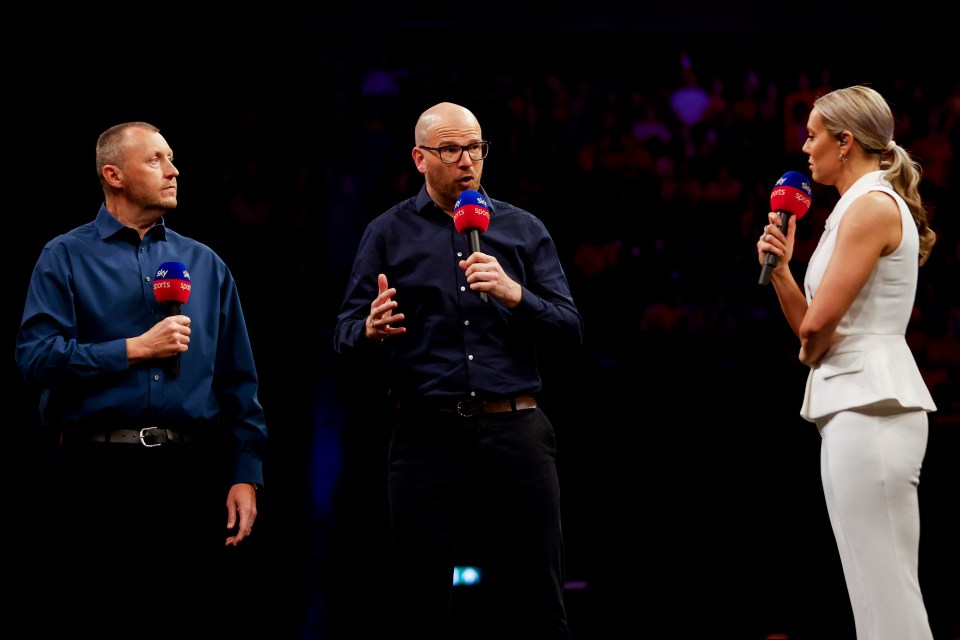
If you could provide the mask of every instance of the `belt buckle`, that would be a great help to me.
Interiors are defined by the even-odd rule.
[[[148,444],[145,440],[145,432],[152,430],[159,430],[159,427],[148,427],[140,429],[139,434],[140,441],[143,446],[149,448],[161,446],[162,442],[158,442],[154,444]]]
[[[474,414],[467,412],[465,412],[464,405],[468,405],[470,401],[462,400],[457,402],[456,408],[457,412],[461,417],[468,418],[473,416]]]

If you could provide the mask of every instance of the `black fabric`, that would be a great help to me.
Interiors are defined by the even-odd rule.
[[[570,639],[563,596],[564,572],[555,436],[552,424],[540,409],[482,414],[469,418],[447,413],[399,411],[389,449],[388,486],[397,580],[392,612],[400,638],[422,640],[461,637],[479,638],[520,637],[536,640]],[[463,630],[446,628],[452,599],[453,568],[460,564],[481,566],[482,582],[474,588],[481,601],[475,635],[463,636]]]
[[[57,492],[58,528],[50,551],[57,576],[56,616],[38,622],[33,629],[39,633],[49,627],[52,637],[138,638],[215,638],[223,617],[222,586],[226,531],[224,468],[215,439],[174,446],[149,447],[78,441],[62,447]]]

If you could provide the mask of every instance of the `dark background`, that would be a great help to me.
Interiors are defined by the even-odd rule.
[[[921,485],[921,581],[936,640],[960,636],[958,495],[960,330],[956,164],[960,91],[952,44],[921,4],[911,16],[865,16],[841,3],[785,8],[687,3],[650,9],[591,2],[590,10],[433,6],[386,10],[291,11],[281,7],[202,19],[174,8],[122,19],[76,13],[12,22],[4,46],[8,214],[7,271],[12,277],[5,446],[12,498],[5,521],[18,536],[9,550],[22,568],[12,585],[31,607],[10,606],[28,624],[56,612],[56,570],[44,562],[44,545],[75,527],[46,509],[51,450],[37,417],[37,395],[21,381],[11,356],[30,272],[45,241],[93,218],[103,197],[93,169],[96,135],[117,121],[146,120],[160,127],[181,171],[178,209],[167,217],[171,227],[210,245],[228,262],[238,281],[259,369],[271,443],[255,536],[234,554],[237,628],[269,639],[383,637],[386,622],[385,427],[372,396],[375,377],[335,359],[331,328],[364,224],[423,183],[410,158],[414,123],[423,109],[446,99],[473,109],[492,145],[483,184],[492,197],[517,203],[544,220],[554,236],[585,322],[585,347],[578,353],[545,354],[543,404],[557,431],[568,567],[570,622],[578,638],[717,637],[759,640],[780,632],[792,640],[854,638],[850,609],[820,486],[817,430],[798,416],[806,373],[771,288],[757,285],[756,244],[774,181],[787,170],[808,171],[788,128],[794,100],[805,124],[810,91],[867,82],[885,94],[898,118],[897,142],[948,158],[942,179],[927,171],[922,187],[939,240],[929,264],[922,269],[911,342],[937,400]],[[794,266],[798,280],[836,195],[815,184],[814,206],[802,221]],[[671,95],[689,80],[711,95],[711,108],[696,124],[684,125],[670,107]],[[466,631],[483,608],[479,590],[457,589],[456,615]],[[633,128],[649,106],[667,133],[661,140]],[[83,32],[69,25],[81,18],[99,26]]]

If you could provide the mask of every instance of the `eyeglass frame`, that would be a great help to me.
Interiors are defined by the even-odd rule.
[[[477,162],[483,160],[489,154],[490,142],[485,140],[481,140],[478,142],[471,143],[468,145],[444,145],[440,147],[432,147],[424,145],[418,145],[418,148],[428,150],[436,151],[441,162],[445,164],[458,164],[462,159],[463,153],[467,151],[467,148],[476,145],[481,145],[481,149],[486,148],[486,152],[479,158],[474,158],[469,153],[467,154],[471,161]],[[456,160],[448,162],[444,160],[441,150],[447,148],[452,148],[455,147],[460,147],[460,153]]]

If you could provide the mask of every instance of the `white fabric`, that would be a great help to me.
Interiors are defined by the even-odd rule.
[[[871,275],[837,329],[840,338],[809,373],[801,415],[817,424],[821,437],[821,477],[830,521],[835,535],[854,616],[858,640],[933,640],[918,581],[920,523],[917,488],[928,435],[928,412],[937,409],[904,337],[914,305],[917,284],[919,235],[907,205],[877,170],[862,177],[841,197],[826,223],[826,228],[809,262],[804,283],[808,303],[813,300],[835,248],[839,223],[852,202],[869,191],[883,191],[895,198],[901,213],[902,241],[895,251],[879,259]]]
[[[918,580],[918,557],[920,526],[917,488],[928,435],[927,413],[920,411],[904,411],[891,403],[892,415],[874,415],[845,411],[834,415],[821,426],[821,474],[827,509],[836,540],[852,608],[858,640],[933,640]]]
[[[862,176],[841,198],[827,220],[825,230],[808,264],[804,285],[808,302],[812,301],[836,246],[837,232],[841,219],[853,201],[869,191],[882,191],[893,196],[900,208],[902,223],[902,242],[892,253],[879,259],[872,274],[838,327],[837,332],[842,337],[809,372],[801,414],[807,420],[816,421],[838,411],[862,407],[892,399],[905,408],[935,410],[935,404],[906,341],[905,334],[914,305],[917,284],[919,238],[916,225],[905,202],[882,177],[881,170]]]

